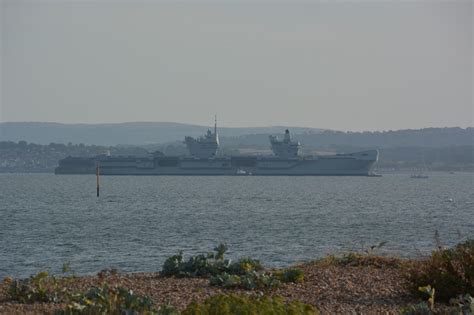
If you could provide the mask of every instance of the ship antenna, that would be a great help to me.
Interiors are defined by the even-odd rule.
[[[217,135],[217,115],[215,115],[215,120],[214,133],[216,137]]]

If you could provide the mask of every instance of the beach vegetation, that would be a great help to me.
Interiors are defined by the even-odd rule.
[[[248,290],[272,288],[276,287],[282,282],[273,275],[274,274],[264,272],[260,273],[255,271],[251,271],[243,275],[236,275],[224,273],[214,276],[210,278],[210,284],[214,286],[219,286],[230,289],[233,288],[238,288]]]
[[[298,301],[294,301],[287,303],[282,297],[260,297],[240,295],[230,295],[222,294],[208,298],[203,303],[191,302],[182,313],[182,315],[232,315],[243,314],[266,315],[284,315],[288,314],[297,315],[315,315],[320,313],[312,306]]]
[[[249,257],[243,257],[234,262],[225,258],[225,253],[228,249],[225,244],[221,244],[214,248],[214,252],[192,256],[186,262],[181,252],[166,259],[161,272],[161,276],[192,277],[209,277],[211,285],[227,288],[239,288],[249,290],[277,287],[281,282],[300,282],[304,280],[304,275],[302,271],[298,269],[279,270],[271,272],[264,272],[264,268],[260,261]]]
[[[284,283],[299,283],[304,281],[304,273],[301,269],[295,268],[290,268],[288,269],[278,270],[272,273],[279,280]]]
[[[227,250],[227,246],[225,244],[221,244],[214,248],[214,252],[192,256],[187,260],[184,259],[182,251],[166,259],[164,263],[160,274],[163,276],[192,277],[208,277],[226,273],[236,275],[243,275],[249,272],[263,270],[263,266],[258,260],[247,257],[241,258],[235,262],[225,258],[225,253]]]
[[[114,268],[107,268],[103,269],[97,273],[97,277],[101,280],[104,280],[109,277],[114,277],[119,275],[119,273],[118,269]]]
[[[474,314],[474,297],[468,294],[464,294],[466,295],[461,295],[456,298],[452,298],[450,301],[450,305],[451,305],[457,309],[459,314]]]
[[[429,286],[435,290],[437,299],[446,302],[461,295],[469,294],[474,297],[474,240],[469,240],[447,249],[440,248],[432,252],[431,256],[421,260],[413,261],[408,265],[404,273],[406,280],[408,290],[413,294],[419,297],[424,295],[418,288]]]
[[[394,268],[398,268],[402,267],[406,264],[406,260],[395,257],[378,256],[378,255],[369,254],[362,252],[349,252],[341,255],[329,255],[321,259],[315,261],[314,264],[323,267],[331,266],[352,267],[362,267],[387,268],[385,267]]]
[[[474,315],[474,298],[468,294],[459,296],[455,298],[450,299],[449,306],[445,305],[441,308],[435,308],[435,300],[436,290],[429,285],[427,286],[418,288],[418,291],[424,295],[427,300],[421,302],[401,309],[399,314],[406,315],[433,315],[437,314],[462,315]]]
[[[54,280],[45,270],[34,275],[27,279],[16,279],[11,281],[8,288],[8,294],[11,299],[18,302],[28,304],[28,303],[43,302],[58,302],[59,298],[57,293],[54,289]]]
[[[403,315],[430,315],[434,314],[432,310],[430,310],[426,302],[420,302],[422,303],[415,304],[401,309],[400,314]]]
[[[390,268],[399,268],[405,265],[406,260],[400,258],[381,255],[377,254],[377,251],[387,244],[387,241],[382,241],[376,244],[361,248],[362,250],[345,252],[338,254],[332,254],[324,257],[313,262],[316,265],[322,267],[334,266],[347,267],[361,267]]]
[[[106,284],[104,284],[100,287],[91,287],[86,293],[74,295],[66,309],[56,312],[57,315],[88,314],[109,314],[113,315],[132,314],[157,314],[152,301],[148,297],[139,295],[128,289],[121,287],[110,287]]]
[[[434,314],[435,310],[435,289],[428,285],[429,286],[419,287],[418,291],[428,297],[428,301],[423,301],[417,304],[411,305],[401,310],[401,315],[427,315]]]
[[[264,268],[260,261],[256,259],[254,259],[250,257],[242,257],[237,261],[230,264],[228,272],[232,274],[242,275],[246,274],[250,272],[256,272],[264,270]]]
[[[7,284],[8,285],[7,294],[11,300],[27,304],[39,302],[48,302],[57,303],[66,300],[70,294],[69,288],[69,284],[74,281],[75,277],[68,264],[64,264],[62,270],[63,273],[62,277],[57,277],[46,271],[42,271],[25,279],[17,279],[9,278]]]
[[[240,268],[236,266],[231,266],[231,261],[224,258],[224,255],[227,250],[227,246],[225,244],[221,244],[214,249],[214,252],[192,256],[186,261],[183,256],[183,253],[181,252],[166,259],[164,263],[160,275],[167,277],[171,276],[182,277],[206,277],[229,271],[232,268]]]
[[[254,270],[247,272],[244,274],[235,274],[223,273],[210,277],[210,284],[214,286],[220,286],[226,288],[238,288],[248,290],[272,288],[278,287],[282,283],[287,283],[294,282],[292,283],[302,282],[304,279],[304,274],[302,270],[294,268],[290,269],[272,271],[268,272],[258,272]]]

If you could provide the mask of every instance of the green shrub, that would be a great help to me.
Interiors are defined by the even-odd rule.
[[[272,288],[279,286],[281,282],[287,283],[290,282],[302,282],[304,279],[304,273],[298,269],[287,269],[289,270],[276,271],[271,273],[265,272],[258,272],[254,270],[241,275],[236,275],[225,273],[219,274],[210,278],[210,284],[214,286],[220,286],[226,288],[239,288],[248,290]]]
[[[231,273],[232,274],[243,275],[250,272],[256,271],[260,271],[264,269],[262,265],[259,260],[253,259],[249,257],[242,257],[236,262],[232,263],[229,267],[227,272]]]
[[[210,277],[210,284],[214,286],[220,286],[226,288],[236,288],[241,286],[241,277],[238,275],[232,275],[227,273],[223,273],[218,275]]]
[[[274,288],[279,286],[281,282],[277,277],[270,273],[264,273],[250,272],[244,275],[233,275],[225,273],[210,277],[210,285],[223,287],[228,289],[237,288],[248,290]]]
[[[426,286],[424,287],[420,287],[419,286],[418,291],[424,294],[428,297],[428,301],[424,301],[422,302],[402,309],[401,312],[402,315],[430,315],[435,313],[433,313],[435,306],[434,308],[435,298],[435,289],[430,286]]]
[[[303,315],[320,314],[315,308],[310,305],[295,301],[286,304],[281,297],[251,297],[239,295],[217,295],[206,299],[204,303],[200,304],[193,302],[182,312],[182,315],[231,315],[235,314],[270,315],[284,315],[288,314],[297,315]]]
[[[101,287],[94,287],[84,294],[79,294],[74,297],[72,302],[67,307],[65,310],[57,312],[57,314],[109,314],[113,315],[132,314],[156,314],[157,312],[154,308],[151,299],[136,294],[132,291],[121,287],[109,287],[106,283]]]
[[[415,295],[420,296],[419,287],[430,286],[436,290],[436,295],[437,299],[447,302],[451,298],[464,294],[474,295],[474,240],[470,240],[453,247],[455,248],[434,251],[431,256],[424,260],[412,263],[407,268],[405,274],[408,289]]]
[[[427,296],[428,300],[401,309],[399,314],[406,315],[429,315],[440,314],[463,315],[470,315],[474,314],[474,298],[467,294],[465,295],[460,295],[459,297],[451,299],[449,304],[452,306],[448,306],[444,305],[443,309],[435,309],[435,292],[437,291],[429,286],[425,287],[420,287],[419,291]]]
[[[186,277],[204,277],[214,275],[228,271],[230,267],[230,260],[224,259],[224,254],[227,249],[226,245],[221,244],[214,249],[216,253],[209,253],[206,255],[202,254],[190,257],[188,261],[184,261],[182,252],[168,258],[164,263],[162,268],[161,275],[167,277],[171,276]]]
[[[460,295],[458,298],[454,298],[450,300],[450,304],[458,310],[458,314],[474,314],[474,298],[468,294],[464,295]]]
[[[272,288],[279,286],[280,281],[270,273],[258,273],[253,271],[241,276],[240,275],[241,281],[241,288],[248,290]]]
[[[45,271],[43,271],[26,279],[14,280],[13,279],[9,280],[9,284],[7,293],[10,299],[25,304],[40,302],[51,302],[55,303],[60,302],[67,298],[69,293],[67,287],[70,278],[57,278]]]
[[[353,252],[349,252],[342,255],[329,255],[315,262],[318,266],[329,266],[333,265],[338,266],[344,266],[354,267],[367,266],[379,268],[399,268],[406,265],[406,260],[400,259],[401,258],[378,256],[364,253]]]
[[[302,270],[293,268],[279,271],[276,271],[274,274],[277,279],[284,283],[291,283],[289,282],[296,283],[303,282],[304,280],[304,273]]]
[[[214,275],[228,270],[231,261],[221,258],[217,258],[211,253],[207,255],[198,255],[190,258],[183,266],[183,272],[185,272],[187,276],[200,277]]]
[[[263,270],[263,267],[259,261],[248,257],[244,257],[233,263],[229,260],[224,258],[225,253],[227,250],[227,245],[221,244],[214,249],[214,251],[205,255],[203,254],[192,256],[186,261],[184,260],[182,252],[168,258],[163,265],[161,273],[162,276],[195,277],[202,277],[215,276],[224,273],[239,275],[243,275],[249,272]]]
[[[105,268],[107,269],[103,269],[97,273],[97,277],[101,280],[105,280],[105,278],[112,277],[119,275],[119,271],[115,268]]]
[[[421,303],[413,305],[411,305],[400,310],[400,314],[405,315],[430,315],[434,313],[430,310],[430,309],[426,303],[422,302]]]
[[[179,274],[183,268],[183,264],[184,264],[182,252],[180,252],[176,255],[174,255],[166,259],[163,265],[162,269],[160,273],[163,276],[168,276],[179,275]]]
[[[227,288],[240,288],[248,290],[270,288],[278,286],[282,282],[301,282],[304,278],[303,272],[298,269],[291,269],[269,273],[262,272],[264,269],[260,261],[249,257],[243,257],[234,263],[224,257],[227,250],[227,245],[221,244],[214,249],[214,253],[203,254],[192,256],[186,262],[183,258],[182,252],[168,258],[163,265],[161,276],[196,277],[209,277],[211,285]]]

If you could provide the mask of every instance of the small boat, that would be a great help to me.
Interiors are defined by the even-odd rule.
[[[420,168],[415,170],[410,177],[416,179],[426,179],[430,177],[425,173],[424,169],[426,168]]]
[[[247,171],[243,169],[239,169],[237,170],[235,175],[239,176],[252,175],[252,173]]]
[[[374,173],[370,173],[369,172],[368,177],[382,177],[382,174],[380,174],[373,172]]]
[[[420,172],[421,173],[416,173],[411,175],[410,178],[419,179],[425,179],[429,178],[429,176],[424,174]]]

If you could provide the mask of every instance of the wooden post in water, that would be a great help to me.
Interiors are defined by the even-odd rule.
[[[99,168],[99,163],[97,163],[96,170],[96,184],[97,196],[98,198],[100,193],[99,182],[99,177],[100,173]]]

